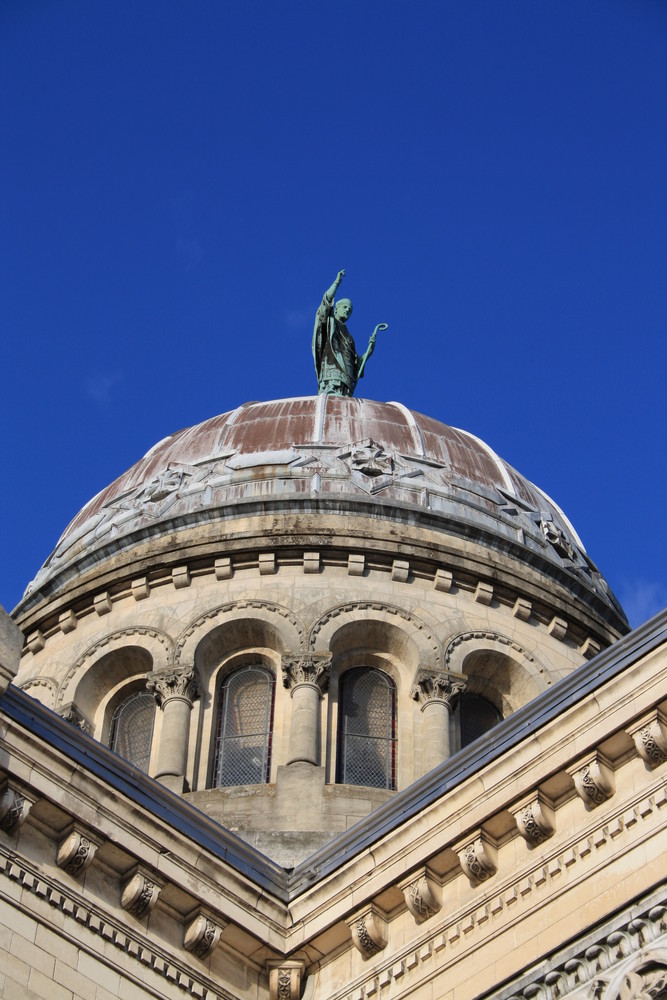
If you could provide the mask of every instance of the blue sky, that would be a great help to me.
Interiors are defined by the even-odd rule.
[[[480,436],[563,506],[636,625],[667,602],[665,503],[667,238],[667,4],[661,0],[482,0],[217,2],[157,0],[4,0],[0,6],[0,287],[4,336],[2,394],[5,457],[0,602],[11,609],[77,509],[166,434],[245,402],[316,392],[310,344],[314,310],[339,268],[346,267],[345,291],[356,307],[349,327],[361,345],[377,322],[387,321],[359,394],[399,402]]]

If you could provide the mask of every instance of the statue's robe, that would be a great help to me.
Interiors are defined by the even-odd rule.
[[[334,316],[333,302],[325,295],[316,315],[312,345],[314,362],[318,380],[318,390],[320,394],[324,393],[348,396],[352,396],[357,383],[360,360],[356,352],[354,341],[345,324]]]

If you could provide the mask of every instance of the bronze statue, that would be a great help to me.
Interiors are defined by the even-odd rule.
[[[352,313],[352,303],[348,298],[339,299],[334,305],[334,296],[346,272],[341,269],[330,288],[325,292],[315,320],[312,347],[318,382],[318,394],[352,396],[358,381],[363,376],[366,363],[374,351],[377,332],[388,328],[386,323],[377,324],[371,336],[364,356],[357,355],[354,341],[345,324]]]

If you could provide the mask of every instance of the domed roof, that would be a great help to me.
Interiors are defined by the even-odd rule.
[[[272,504],[328,503],[328,510],[339,508],[342,514],[351,504],[398,509],[435,519],[442,530],[470,537],[471,531],[521,544],[561,567],[586,577],[589,585],[616,613],[620,608],[587,556],[575,530],[557,505],[475,436],[415,412],[398,403],[322,395],[249,403],[173,434],[156,444],[144,457],[89,502],[67,527],[54,551],[28,589],[21,606],[33,605],[38,593],[53,595],[70,575],[122,549],[200,521],[232,517],[260,504],[265,512]]]

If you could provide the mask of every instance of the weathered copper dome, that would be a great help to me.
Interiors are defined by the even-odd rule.
[[[553,501],[494,453],[490,447],[471,434],[412,411],[401,404],[323,395],[250,403],[169,436],[154,446],[144,457],[88,503],[67,527],[57,546],[28,589],[19,609],[25,611],[62,590],[78,575],[125,551],[168,536],[172,540],[196,525],[267,513],[325,510],[343,515],[353,513],[412,523],[416,520],[453,537],[473,539],[490,550],[499,548],[527,564],[550,565],[561,581],[570,580],[575,594],[591,596],[610,624],[624,629],[624,617],[608,587],[590,561],[572,525]]]

